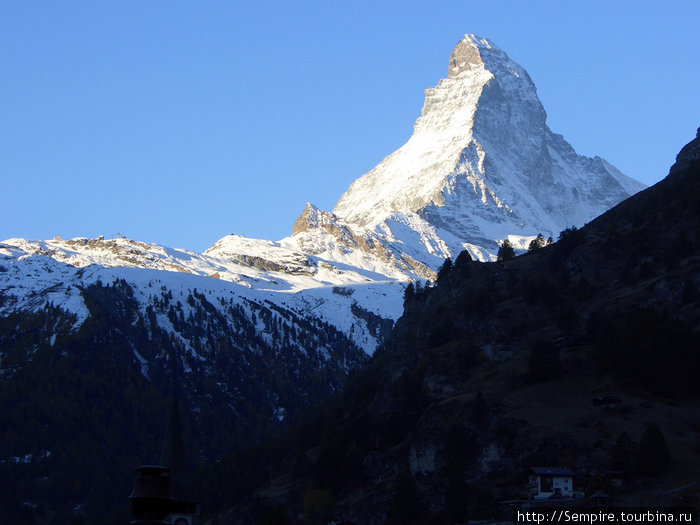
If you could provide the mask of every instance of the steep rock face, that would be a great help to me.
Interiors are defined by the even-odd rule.
[[[372,239],[364,232],[355,232],[350,225],[341,223],[334,214],[320,209],[308,202],[303,212],[296,220],[293,226],[293,236],[320,230],[329,234],[342,246],[347,249],[360,249],[365,252],[374,253],[379,259],[384,261],[388,259],[386,251],[383,247],[376,247]],[[311,253],[321,252],[324,248],[311,245],[304,248]]]
[[[366,268],[379,264],[385,267],[378,270],[388,276],[399,278],[404,277],[434,279],[436,274],[429,266],[416,260],[387,240],[384,236],[357,224],[350,223],[339,218],[335,214],[319,209],[308,202],[304,210],[294,223],[292,237],[288,238],[288,242],[298,247],[302,251],[325,257],[329,260],[345,262]]]
[[[497,249],[497,241],[509,237],[532,236],[540,232],[551,235],[573,224],[581,225],[642,188],[641,184],[625,176],[604,160],[579,156],[562,137],[551,132],[546,124],[546,114],[537,96],[536,89],[527,72],[490,41],[468,34],[457,44],[450,57],[448,77],[426,91],[424,107],[409,141],[368,173],[355,181],[340,198],[333,211],[339,217],[377,231],[387,242],[400,243],[407,238],[407,228],[417,235],[420,249],[410,254],[433,267],[446,257],[467,248],[476,259],[492,259]]]
[[[670,173],[672,174],[680,172],[689,168],[691,164],[700,158],[700,128],[698,128],[695,139],[682,148],[678,155],[677,155],[675,164],[671,168]]]

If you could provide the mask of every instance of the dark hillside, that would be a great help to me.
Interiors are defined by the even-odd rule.
[[[182,401],[187,448],[192,462],[209,464],[239,448],[250,446],[281,427],[307,407],[326,398],[346,380],[348,370],[366,361],[366,355],[333,326],[286,312],[266,303],[226,304],[223,313],[195,290],[180,302],[166,289],[143,311],[137,306],[131,286],[125,281],[86,286],[81,292],[91,316],[75,331],[75,316],[50,304],[34,312],[22,311],[0,318],[0,509],[9,522],[28,524],[127,524],[129,495],[135,466],[158,462],[174,381],[178,385]],[[167,316],[175,331],[165,331],[157,322],[157,315]],[[273,346],[259,332],[260,324],[279,342]],[[207,358],[202,360],[186,350],[187,341]],[[244,306],[252,308],[257,322],[247,316]],[[324,358],[320,350],[331,347],[333,354]],[[282,418],[275,413],[277,407],[285,407]]]
[[[332,517],[359,523],[456,523],[500,515],[499,501],[525,497],[529,466],[569,467],[576,472],[576,488],[587,495],[604,487],[624,504],[657,504],[660,487],[673,485],[675,479],[700,472],[700,353],[700,302],[700,136],[686,146],[666,179],[615,207],[583,228],[563,231],[558,242],[507,261],[485,264],[471,261],[465,253],[441,272],[436,286],[407,294],[404,315],[396,325],[391,343],[376,354],[369,366],[352,378],[346,390],[307,418],[264,467],[275,473],[270,483],[258,491],[254,506],[248,499],[222,518],[223,522],[248,523],[278,505],[309,523],[321,523]],[[624,478],[622,487],[613,488],[611,474]]]

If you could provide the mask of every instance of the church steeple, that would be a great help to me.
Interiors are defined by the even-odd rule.
[[[175,380],[173,382],[173,390],[160,457],[160,465],[149,465],[138,467],[133,490],[130,496],[133,516],[137,519],[131,525],[159,524],[186,525],[201,525],[201,505],[194,496],[186,453],[181,409]]]
[[[176,386],[173,384],[173,391],[165,434],[159,463],[169,469],[171,478],[171,491],[176,500],[189,498],[193,495],[187,493],[190,487],[189,474],[186,458],[182,422],[180,410],[180,405]]]
[[[173,380],[173,390],[167,425],[161,452],[160,463],[170,470],[170,490],[174,499],[167,521],[175,525],[196,525],[201,523],[201,505],[196,500],[191,479],[190,465],[187,459],[182,419],[181,406],[179,401],[176,377]]]

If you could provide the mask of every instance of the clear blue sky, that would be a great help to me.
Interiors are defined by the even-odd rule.
[[[228,233],[275,240],[290,234],[293,221],[308,201],[328,210],[351,182],[408,140],[423,103],[423,91],[445,76],[450,51],[466,32],[488,37],[530,72],[546,110],[551,130],[563,134],[579,153],[602,156],[630,175],[650,185],[665,176],[679,149],[693,137],[700,122],[700,4],[697,0],[647,1],[376,1],[213,2],[177,1],[6,1],[0,7],[0,240],[13,237],[43,238],[124,234],[131,238],[201,251]]]

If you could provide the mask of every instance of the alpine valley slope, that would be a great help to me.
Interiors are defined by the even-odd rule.
[[[289,421],[300,408],[320,399],[341,385],[349,370],[360,365],[384,340],[401,312],[406,281],[432,278],[443,261],[466,249],[476,260],[494,260],[499,243],[508,238],[521,250],[538,233],[553,235],[567,226],[583,224],[643,187],[601,159],[578,156],[562,137],[549,131],[534,85],[525,71],[490,41],[467,34],[452,51],[447,78],[429,90],[411,140],[350,186],[331,213],[308,204],[293,226],[291,236],[275,242],[228,235],[201,254],[128,239],[81,238],[44,240],[8,239],[0,244],[0,387],[5,388],[2,400],[23,399],[27,388],[37,389],[22,410],[0,406],[5,428],[18,428],[27,409],[35,415],[25,434],[17,430],[0,450],[0,465],[56,461],[55,471],[70,472],[70,444],[54,442],[62,427],[61,411],[85,412],[82,402],[62,402],[86,397],[71,391],[75,386],[70,367],[93,370],[92,383],[128,376],[135,389],[166,388],[174,373],[184,385],[195,431],[205,435],[216,427],[221,442],[200,449],[201,456],[212,459],[238,444],[227,442],[219,423],[224,422],[242,440],[253,440],[266,427]],[[89,407],[89,414],[116,413],[130,406],[105,386]],[[151,441],[157,432],[143,414],[133,421],[151,429]],[[60,369],[67,374],[63,383],[45,374]],[[129,439],[115,432],[110,439],[122,440],[112,448],[126,447]],[[78,489],[62,498],[83,505]],[[38,466],[20,479],[44,475]],[[94,420],[77,438],[83,439],[98,423]],[[47,398],[62,410],[46,410]]]

